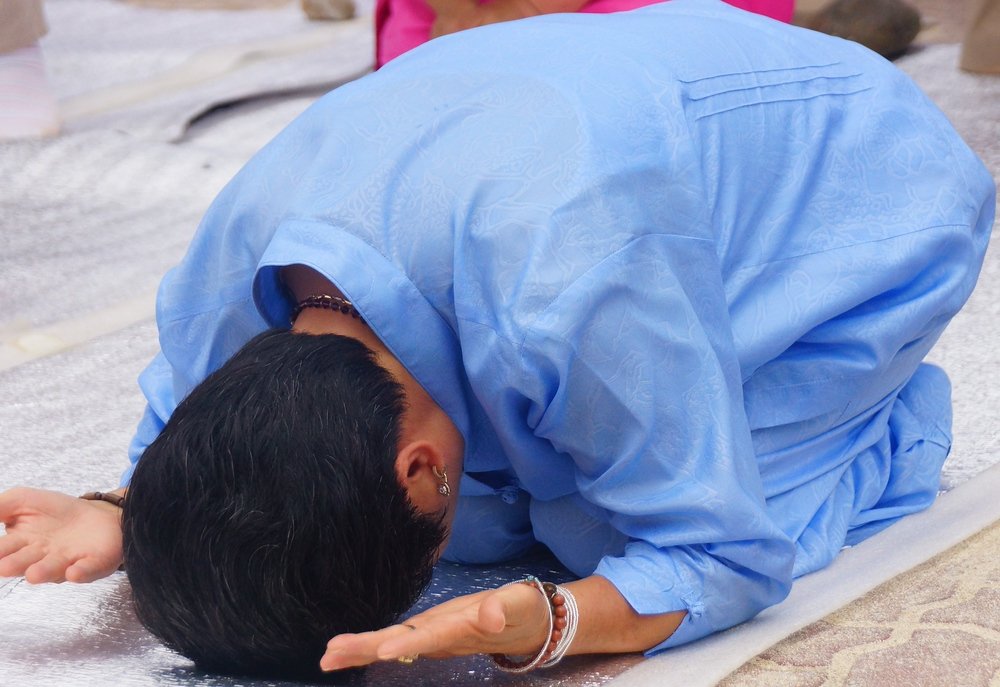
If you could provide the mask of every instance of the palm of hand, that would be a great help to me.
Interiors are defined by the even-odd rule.
[[[326,671],[366,665],[381,660],[393,660],[399,657],[417,655],[436,658],[484,653],[501,653],[522,654],[535,653],[545,640],[544,630],[548,604],[537,591],[525,585],[512,586],[458,597],[408,619],[405,624],[395,625],[373,632],[340,635],[329,642],[320,666]]]
[[[120,566],[122,557],[122,541],[119,514],[113,506],[109,508],[60,493],[36,489],[18,488],[0,493],[0,519],[6,527],[6,534],[0,538],[0,577],[23,575],[28,583],[57,582],[90,582],[110,574]]]

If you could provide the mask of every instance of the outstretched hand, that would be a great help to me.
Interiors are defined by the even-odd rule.
[[[483,653],[502,653],[514,655],[535,655],[548,640],[548,602],[537,589],[526,585],[516,584],[501,588],[458,597],[412,617],[400,624],[372,632],[339,635],[330,641],[320,663],[321,668],[328,671],[367,665],[376,662],[416,656],[441,658]]]
[[[55,582],[90,582],[109,575],[119,567],[122,561],[122,539],[119,509],[109,504],[87,501],[57,492],[26,488],[16,488],[0,493],[0,519],[6,527],[6,534],[0,538],[0,577],[23,576],[30,583]]]

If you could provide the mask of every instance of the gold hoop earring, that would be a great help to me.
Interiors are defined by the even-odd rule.
[[[438,468],[438,466],[432,466],[433,474],[442,482],[438,487],[438,493],[446,497],[451,496],[451,489],[448,478],[447,473],[445,468]]]

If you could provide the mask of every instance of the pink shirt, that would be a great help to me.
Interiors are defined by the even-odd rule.
[[[425,0],[377,0],[375,13],[376,31],[376,63],[378,67],[429,40],[435,14]],[[729,5],[786,22],[791,21],[795,0],[725,0]],[[630,10],[653,4],[660,0],[591,0],[578,11],[590,13],[610,13]]]

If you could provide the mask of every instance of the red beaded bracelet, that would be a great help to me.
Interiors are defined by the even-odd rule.
[[[518,661],[504,654],[492,654],[491,657],[498,667],[507,672],[520,673],[527,672],[537,667],[549,667],[559,662],[565,654],[575,634],[577,614],[575,600],[568,602],[572,597],[569,592],[553,583],[540,581],[535,576],[511,584],[524,584],[534,587],[540,591],[549,604],[549,617],[548,640],[534,657]]]

